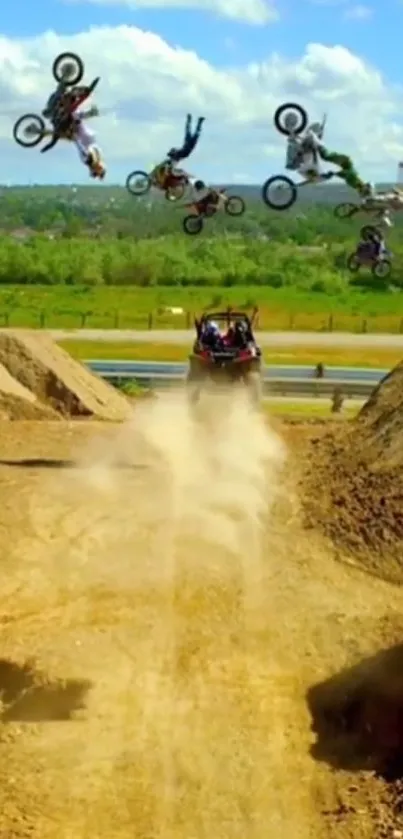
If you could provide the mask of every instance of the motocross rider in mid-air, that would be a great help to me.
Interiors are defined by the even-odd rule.
[[[102,159],[102,154],[96,142],[95,133],[85,125],[85,120],[99,115],[99,109],[95,106],[92,107],[86,111],[79,111],[67,116],[54,126],[53,130],[46,131],[44,136],[51,136],[50,142],[41,149],[42,153],[47,151],[54,147],[58,140],[62,139],[70,141],[74,143],[78,151],[81,161],[88,167],[91,177],[101,179],[105,177],[106,169]]]
[[[295,142],[300,146],[297,155],[297,171],[309,181],[325,180],[334,177],[340,178],[349,186],[356,191],[364,201],[373,198],[373,189],[372,185],[363,181],[355,170],[352,160],[346,155],[330,151],[323,143],[324,126],[320,123],[312,123],[302,137],[295,138]],[[330,171],[326,173],[321,172],[321,161],[333,164],[340,168],[337,172]]]
[[[177,177],[181,175],[181,171],[177,169],[175,165],[181,161],[188,158],[194,150],[198,142],[201,132],[205,117],[200,117],[197,122],[195,130],[192,132],[192,115],[188,114],[186,118],[184,140],[182,146],[178,148],[171,148],[163,162],[156,167],[157,176],[160,183],[164,183],[169,176]]]

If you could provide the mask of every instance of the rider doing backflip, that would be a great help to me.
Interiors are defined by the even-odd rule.
[[[346,155],[330,151],[323,143],[324,126],[320,123],[312,123],[302,137],[296,137],[294,141],[298,147],[296,154],[295,167],[299,173],[308,179],[314,181],[318,179],[325,180],[336,176],[343,180],[348,186],[357,191],[364,200],[372,197],[373,189],[370,183],[365,183],[358,175],[350,158]],[[340,168],[337,172],[321,173],[321,161],[334,164]]]
[[[188,158],[192,153],[197,145],[205,118],[201,117],[198,119],[195,130],[192,132],[192,116],[188,113],[186,120],[185,127],[184,142],[180,148],[173,148],[168,152],[167,159],[173,164]]]
[[[195,130],[192,132],[192,115],[188,114],[186,119],[184,140],[182,146],[178,148],[171,148],[167,155],[166,159],[156,168],[159,178],[162,183],[170,176],[177,176],[183,173],[176,168],[176,164],[190,156],[194,150],[198,142],[205,119],[204,117],[200,117],[197,122]]]
[[[88,167],[91,177],[101,179],[105,177],[106,172],[101,153],[96,141],[95,133],[84,123],[86,119],[99,115],[98,107],[94,106],[86,111],[77,111],[63,120],[58,127],[51,131],[45,133],[53,139],[40,151],[45,152],[51,149],[59,139],[69,140],[75,144],[82,162]]]

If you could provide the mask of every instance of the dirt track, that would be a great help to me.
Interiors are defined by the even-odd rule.
[[[291,450],[285,477],[278,478],[280,441],[248,416],[226,417],[221,430],[197,439],[186,425],[183,409],[168,401],[162,409],[144,406],[144,417],[126,430],[84,424],[2,423],[0,431],[0,485],[0,581],[2,601],[0,652],[0,693],[4,710],[0,733],[0,838],[54,839],[242,839],[376,838],[400,826],[388,807],[392,795],[385,781],[373,777],[374,761],[353,759],[348,729],[336,740],[322,718],[322,688],[329,705],[329,687],[324,682],[397,641],[400,635],[403,591],[332,560],[313,533],[304,534],[287,476],[294,474],[294,460],[301,466],[303,443],[299,428],[289,432]],[[65,461],[79,452],[80,468],[71,470]],[[312,714],[320,735],[313,754]]]

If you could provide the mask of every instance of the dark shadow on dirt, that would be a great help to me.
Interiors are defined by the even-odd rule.
[[[65,721],[71,720],[76,712],[84,708],[86,695],[92,686],[90,681],[76,681],[72,680],[52,682],[29,662],[21,665],[6,659],[0,659],[0,701],[2,705],[2,710],[0,714],[0,722],[12,722],[16,721],[27,722]]]
[[[346,670],[326,681],[313,686],[307,693],[307,700],[312,719],[312,729],[316,736],[316,742],[310,751],[316,760],[326,762],[336,769],[353,771],[370,770],[391,782],[403,778],[403,643],[363,660],[359,665]]]
[[[0,466],[23,468],[75,469],[82,468],[82,465],[72,460],[40,458],[33,458],[29,459],[11,460],[0,459]],[[148,468],[142,464],[129,464],[122,462],[118,462],[113,464],[112,463],[113,468],[133,470],[139,470]]]

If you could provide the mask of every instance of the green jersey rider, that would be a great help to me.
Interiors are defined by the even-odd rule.
[[[325,180],[336,176],[341,179],[365,200],[373,198],[374,194],[372,185],[363,181],[355,170],[352,160],[346,155],[335,152],[329,151],[323,143],[324,126],[320,123],[312,123],[302,137],[293,137],[291,141],[295,149],[294,165],[289,167],[294,169],[309,181]],[[332,171],[325,173],[321,172],[321,161],[339,166],[337,173]]]

